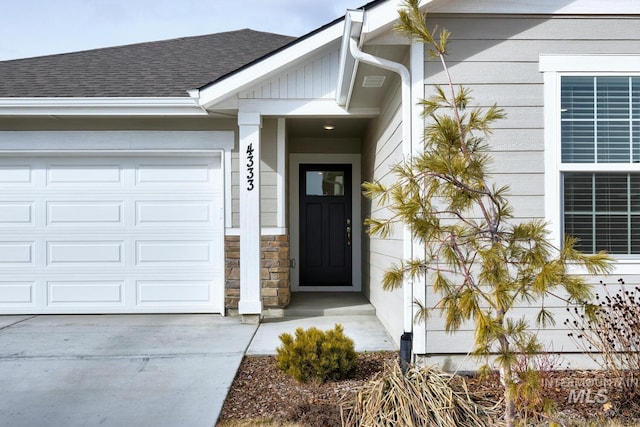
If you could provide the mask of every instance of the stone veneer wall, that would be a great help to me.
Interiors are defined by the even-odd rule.
[[[261,236],[261,295],[264,308],[284,308],[290,303],[289,254],[289,237],[285,235]],[[225,236],[225,310],[237,310],[240,297],[240,236]]]

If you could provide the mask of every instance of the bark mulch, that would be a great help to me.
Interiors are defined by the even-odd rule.
[[[359,388],[368,381],[381,375],[385,365],[397,360],[398,352],[359,353],[357,373],[353,379],[321,384],[315,383],[299,383],[276,369],[274,356],[247,356],[243,361],[226,400],[218,424],[234,420],[259,419],[269,419],[282,422],[293,422],[310,427],[322,427],[341,426],[340,403],[355,396]],[[546,396],[554,401],[558,410],[556,418],[575,420],[615,419],[625,424],[634,424],[640,420],[640,397],[631,395],[619,382],[608,377],[606,372],[597,371],[557,370],[544,373],[543,384]],[[466,378],[468,388],[474,398],[486,402],[500,402],[502,391],[498,377],[480,379],[473,377]]]

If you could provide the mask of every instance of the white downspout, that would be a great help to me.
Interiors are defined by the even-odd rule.
[[[412,140],[411,91],[411,75],[408,69],[402,64],[398,63],[366,53],[360,50],[358,45],[358,41],[355,37],[351,37],[349,44],[350,52],[356,60],[399,74],[401,78],[401,95],[403,152],[406,159],[411,158],[413,146]],[[404,307],[403,318],[404,330],[405,334],[413,334],[413,307],[414,303],[413,288],[413,284],[411,280],[405,279],[403,286],[403,303]],[[413,259],[413,254],[412,237],[410,227],[405,224],[403,232],[403,259]]]

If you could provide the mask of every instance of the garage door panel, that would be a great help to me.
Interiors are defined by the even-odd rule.
[[[146,186],[169,185],[180,186],[184,184],[208,186],[211,182],[210,164],[204,163],[180,164],[155,163],[141,164],[137,165],[136,170],[136,185],[142,187]]]
[[[5,241],[0,243],[0,265],[4,266],[19,265],[30,265],[34,264],[34,253],[35,241],[23,241],[19,242],[15,241],[11,242]]]
[[[31,307],[35,306],[34,294],[35,286],[35,282],[31,281],[0,281],[0,307],[9,307],[17,305]]]
[[[183,280],[147,280],[147,281],[137,281],[138,297],[137,304],[144,306],[149,304],[154,305],[158,304],[163,305],[169,304],[172,305],[178,304],[187,305],[191,305],[195,303],[203,303],[210,300],[211,296],[211,290],[214,286],[213,281]]]
[[[0,227],[17,227],[34,226],[34,202],[30,201],[0,201]]]
[[[94,186],[98,184],[102,186],[115,186],[119,187],[123,185],[123,172],[121,166],[117,164],[98,164],[92,162],[87,164],[70,164],[66,163],[60,164],[49,164],[47,167],[47,185],[52,187],[59,186]]]
[[[204,265],[212,263],[216,252],[216,248],[211,241],[194,240],[190,241],[184,240],[177,240],[173,241],[140,241],[136,242],[136,246],[137,258],[136,262],[138,265],[163,264],[169,265],[174,264]]]
[[[95,306],[99,305],[118,306],[125,306],[124,293],[124,281],[75,281],[53,281],[47,282],[48,305],[53,306],[61,305],[68,306]]]
[[[123,217],[124,201],[56,201],[54,202],[48,202],[46,207],[47,211],[47,224],[53,226],[66,226],[70,227],[81,226],[110,225],[123,225]]]
[[[95,264],[114,264],[116,265],[124,263],[124,241],[118,241],[100,242],[92,241],[66,241],[62,242],[47,242],[47,265],[63,265],[84,264],[88,263]]]
[[[194,156],[99,157],[83,156],[59,158],[17,157],[0,159],[0,263],[3,273],[0,277],[0,313],[123,313],[224,312],[224,208],[222,163],[220,156]]]
[[[17,187],[34,186],[34,181],[32,178],[32,166],[29,164],[22,164],[14,162],[8,162],[6,159],[0,163],[0,185],[10,187],[19,186]]]
[[[144,226],[149,225],[194,225],[199,226],[213,223],[213,212],[217,204],[212,201],[180,200],[164,201],[141,201],[136,203],[136,224]]]

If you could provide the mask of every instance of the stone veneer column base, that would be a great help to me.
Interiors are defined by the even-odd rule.
[[[285,308],[290,303],[289,254],[289,239],[288,235],[261,236],[261,296],[263,304],[265,310]],[[237,310],[240,297],[240,241],[239,236],[225,236],[225,310],[229,313]]]

